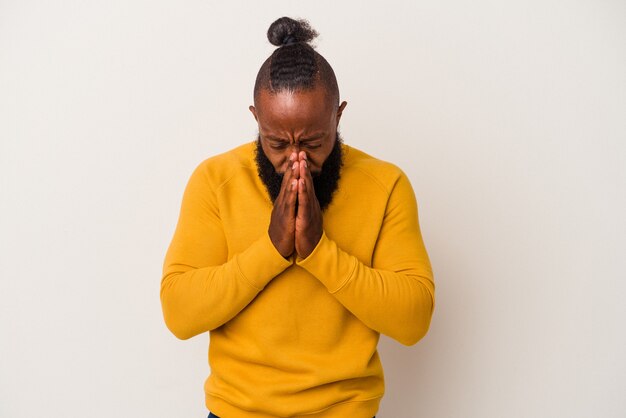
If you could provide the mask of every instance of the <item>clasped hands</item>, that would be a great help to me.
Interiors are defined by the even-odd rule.
[[[305,151],[300,151],[297,155],[294,151],[290,156],[283,178],[281,189],[274,203],[269,229],[269,235],[272,242],[281,255],[286,259],[295,251],[300,258],[306,258],[313,250],[321,238],[323,229],[322,214],[314,189],[313,182]]]

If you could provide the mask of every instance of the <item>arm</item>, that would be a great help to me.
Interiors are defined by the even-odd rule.
[[[227,259],[227,245],[219,216],[215,193],[199,165],[192,174],[184,191],[178,223],[164,261],[160,292],[161,304],[166,325],[175,336],[181,339],[187,339],[220,326],[238,314],[265,286],[270,280],[291,265],[291,261],[283,258],[273,245],[267,232],[262,235],[245,250]]]
[[[413,345],[423,337],[428,330],[434,307],[434,279],[429,259],[421,235],[418,219],[417,203],[410,182],[402,172],[394,185],[389,198],[382,227],[374,250],[371,267],[367,266],[354,256],[344,251],[324,232],[314,251],[304,259],[297,257],[295,262],[318,278],[337,299],[342,304],[370,328],[389,336],[406,345]]]

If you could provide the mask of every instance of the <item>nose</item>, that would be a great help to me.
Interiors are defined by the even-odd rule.
[[[293,143],[295,144],[291,144],[290,149],[289,155],[290,154],[291,156],[291,153],[295,152],[297,156],[299,154],[300,148],[298,143]]]
[[[296,161],[298,160],[297,156],[298,156],[300,149],[300,148],[298,144],[290,144],[289,146],[285,148],[286,151],[283,158],[285,159],[285,170],[290,169],[292,164],[293,164],[293,161],[290,161],[290,158],[293,153],[297,154],[296,155]]]

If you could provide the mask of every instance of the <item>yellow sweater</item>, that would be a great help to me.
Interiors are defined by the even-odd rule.
[[[305,417],[310,418],[370,418],[376,413],[384,391],[383,370],[377,350],[380,332],[406,345],[413,345],[427,333],[434,307],[433,271],[419,229],[417,204],[411,184],[403,171],[393,164],[380,160],[344,143],[344,163],[338,188],[329,207],[323,214],[324,233],[313,252],[305,260],[295,256],[284,259],[270,241],[268,230],[272,205],[269,196],[257,174],[253,141],[202,161],[192,173],[184,192],[178,223],[164,261],[160,295],[166,325],[177,338],[186,339],[210,330],[209,363],[211,371],[204,385],[207,409],[223,418]]]

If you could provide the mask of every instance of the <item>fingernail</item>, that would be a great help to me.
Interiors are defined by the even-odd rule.
[[[292,166],[292,169],[296,169],[297,165],[297,162],[294,162]]]
[[[303,164],[305,168],[309,166],[308,165],[306,161],[307,160],[303,160]]]
[[[296,155],[295,153],[292,153],[289,158],[290,161],[293,161],[295,159]]]
[[[293,180],[292,181],[292,190],[295,189],[297,182],[297,180],[295,179]]]

